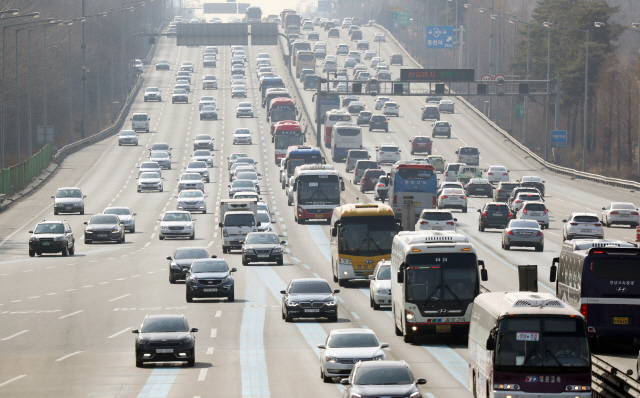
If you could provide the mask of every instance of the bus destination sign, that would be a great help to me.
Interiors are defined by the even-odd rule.
[[[474,82],[474,69],[401,69],[400,81],[405,82]]]

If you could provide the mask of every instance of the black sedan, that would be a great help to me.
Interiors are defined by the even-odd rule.
[[[85,230],[84,244],[90,244],[97,241],[104,241],[120,243],[125,243],[125,230],[124,226],[117,215],[109,214],[97,214],[92,216],[89,222],[83,222],[86,225]]]
[[[169,282],[173,284],[180,279],[186,279],[191,265],[195,259],[206,259],[210,257],[205,247],[182,247],[175,250],[173,255],[165,258],[170,261],[169,272]]]
[[[415,379],[413,374],[408,364],[404,361],[357,361],[348,379],[342,379],[341,384],[345,386],[344,397],[377,396],[421,397],[419,386],[427,383],[426,379],[421,378]]]
[[[236,268],[230,269],[225,259],[210,258],[212,259],[197,259],[193,261],[186,278],[186,302],[192,302],[194,298],[222,298],[226,297],[230,302],[234,302],[234,280],[230,273],[237,272]]]
[[[488,180],[484,179],[472,179],[465,185],[465,189],[467,196],[484,196],[492,198],[493,194],[493,186]]]
[[[144,320],[140,329],[133,329],[132,332],[137,335],[135,341],[135,349],[136,367],[142,367],[145,362],[163,362],[186,361],[188,366],[195,366],[195,337],[194,333],[199,331],[195,328],[190,329],[187,321],[183,315],[148,315]]]
[[[286,322],[290,322],[294,318],[319,318],[326,317],[331,322],[337,322],[338,317],[337,302],[334,294],[339,293],[339,290],[332,290],[327,281],[323,279],[309,278],[292,280],[286,290],[281,290],[282,298],[282,317]]]
[[[276,233],[268,232],[253,232],[248,234],[243,244],[242,251],[242,264],[247,265],[252,262],[276,262],[277,265],[283,265],[283,250],[282,245],[287,243],[284,241],[279,241],[279,237]]]
[[[368,111],[362,111],[358,113],[357,121],[357,125],[359,126],[364,125],[368,125],[370,121],[372,114],[372,112]]]
[[[502,202],[487,202],[482,208],[477,210],[479,214],[478,229],[480,232],[484,232],[485,228],[504,228],[508,224],[512,217],[512,213],[506,203]]]
[[[75,240],[70,225],[65,221],[43,221],[37,224],[36,229],[28,232],[32,234],[29,240],[29,256],[32,257],[46,253],[60,253],[64,256],[75,254]]]

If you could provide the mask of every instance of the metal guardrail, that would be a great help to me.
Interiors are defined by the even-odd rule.
[[[536,161],[550,171],[575,178],[579,178],[606,185],[630,189],[640,189],[640,182],[615,178],[579,171],[571,168],[560,166],[545,160],[518,141],[506,131],[501,128],[480,111],[472,105],[461,96],[456,96],[456,98],[467,106],[479,117],[495,130],[501,134],[524,152],[532,159]],[[396,40],[394,36],[384,27],[378,24],[372,25],[384,31],[385,35],[389,37],[405,52],[405,56],[413,63],[415,68],[423,68],[411,55],[407,53],[402,44]]]
[[[15,193],[23,189],[31,183],[42,171],[48,165],[52,158],[52,148],[51,144],[47,144],[36,153],[21,163],[16,164],[6,169],[0,169],[0,203],[9,198]]]
[[[629,397],[640,398],[640,382],[624,372],[616,368],[594,355],[592,355],[592,394],[593,398],[627,398]]]

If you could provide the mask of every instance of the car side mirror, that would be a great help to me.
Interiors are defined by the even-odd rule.
[[[52,195],[51,198],[55,198],[56,197]]]
[[[555,265],[559,262],[559,258],[557,257],[555,258],[553,258],[552,265],[550,269],[550,278],[549,278],[552,283],[556,282],[557,272],[557,265]]]
[[[86,221],[85,220],[84,225],[88,225],[88,222]]]
[[[190,332],[194,333],[197,332],[198,332],[198,328],[191,328]]]
[[[319,344],[318,343],[317,348],[322,349],[326,349],[326,345],[324,344]]]
[[[604,207],[602,207],[602,210],[606,210],[606,208]]]
[[[280,290],[280,293],[284,295],[285,293],[286,295],[286,290]]]
[[[495,350],[496,340],[495,342],[495,337],[492,335],[490,335],[487,340],[485,346],[486,350],[490,350],[491,351]]]
[[[427,383],[427,380],[424,378],[418,378],[416,382],[416,384],[421,385],[423,385]]]
[[[568,222],[567,221],[566,219],[561,221],[564,223]]]
[[[222,228],[223,227],[223,223],[221,222],[219,222],[219,228]]]
[[[237,268],[233,268],[229,271],[232,272],[237,272]]]
[[[337,235],[337,229],[334,227],[332,227],[330,233],[331,231],[331,236],[334,237],[338,236]]]
[[[28,233],[33,234],[33,230],[29,230]]]
[[[132,333],[137,334],[139,333],[139,330],[137,329],[132,329]]]
[[[375,276],[374,275],[370,275],[369,274],[368,279],[373,280],[375,280]]]
[[[338,289],[336,289],[332,292],[335,294],[341,293],[340,292],[340,290]]]
[[[350,384],[349,379],[341,379],[340,384],[343,385],[348,385]]]

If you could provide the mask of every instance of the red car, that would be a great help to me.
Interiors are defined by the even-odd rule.
[[[372,191],[375,187],[376,182],[381,176],[386,175],[385,171],[381,169],[367,169],[364,173],[361,179],[360,184],[360,188],[361,192]]]
[[[403,64],[403,56],[400,54],[396,54],[393,54],[390,59],[390,65],[398,64],[402,66]]]
[[[430,138],[426,136],[416,136],[410,141],[412,145],[411,150],[411,154],[420,153],[428,153],[430,156],[432,152],[432,142]]]

